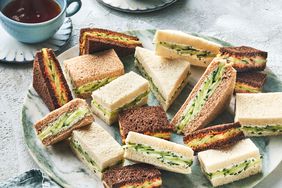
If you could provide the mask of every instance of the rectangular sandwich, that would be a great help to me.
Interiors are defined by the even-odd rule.
[[[193,156],[194,152],[191,148],[162,139],[134,132],[129,132],[129,133],[126,139],[126,144],[124,148],[125,149],[124,158],[138,162],[150,164],[155,166],[158,168],[169,171],[183,174],[187,174],[191,173],[191,166],[193,162]]]
[[[186,145],[190,147],[196,152],[197,152],[209,149],[220,149],[228,147],[232,145],[245,138],[244,134],[241,129],[241,126],[239,122],[235,122],[237,123],[231,123],[218,125],[209,127],[195,131],[184,136],[183,140]]]
[[[236,101],[235,120],[240,122],[242,129],[247,136],[262,136],[277,135],[282,134],[282,92],[277,92],[275,93],[270,93],[246,94],[240,93],[242,94],[236,94]]]
[[[185,60],[172,60],[163,58],[154,54],[154,52],[143,48],[137,47],[135,54],[135,63],[141,73],[149,82],[151,90],[160,103],[164,109],[166,111],[177,97],[188,82],[188,77],[191,73],[190,72],[190,63]]]
[[[70,139],[70,144],[71,148],[79,159],[94,173],[100,178],[102,178],[103,173],[109,168],[116,165],[123,163],[123,153],[124,153],[122,148],[116,140],[105,130],[98,124],[94,122],[91,126],[85,127],[85,128],[73,131],[72,135]]]
[[[79,128],[90,124],[94,121],[94,117],[88,105],[85,100],[79,99],[74,99],[63,106],[53,111],[37,122],[34,126],[36,130],[38,138],[41,140],[44,145],[48,146],[58,142],[67,138],[71,135],[72,131]]]
[[[229,63],[228,65],[224,60],[215,58],[211,64],[209,65],[204,73],[193,89],[184,103],[174,117],[171,122],[175,127],[176,133],[183,133],[188,134],[196,130],[205,126],[218,116],[229,104],[231,97],[233,93],[236,79],[236,72]]]
[[[122,63],[117,55],[113,49],[101,52],[91,55],[84,55],[72,58],[64,61],[65,72],[69,77],[73,87],[73,90],[76,96],[82,98],[87,98],[91,97],[91,93],[95,90],[107,84],[118,77],[124,74],[124,67]]]
[[[123,112],[119,115],[119,122],[120,132],[122,139],[123,143],[124,143],[127,136],[130,131],[136,132],[152,136],[158,137],[164,139],[169,140],[172,132],[173,131],[173,127],[168,120],[165,111],[159,106],[148,106],[144,107],[139,107],[131,109],[129,109]]]
[[[229,148],[222,150],[212,150],[214,149],[203,151],[198,153],[198,158],[203,172],[207,177],[210,181],[214,187],[230,183],[250,176],[258,173],[262,171],[262,160],[260,155],[259,150],[253,142],[249,139],[246,139],[239,142],[233,146]]]
[[[85,28],[80,30],[79,47],[79,49],[80,55],[89,54],[106,50],[110,49],[114,49],[120,58],[121,57],[135,53],[134,52],[136,46],[142,46],[142,44],[137,37],[128,35],[126,34],[108,30],[104,29],[94,28]]]
[[[257,93],[261,92],[266,79],[266,74],[261,72],[238,72],[237,74],[235,88],[235,93]]]
[[[68,102],[72,100],[72,96],[59,63],[52,49],[44,48],[36,53],[33,65],[33,86],[35,90],[47,106],[50,111],[54,110],[62,106]]]
[[[147,104],[148,95],[149,91],[148,81],[142,77],[132,71],[122,76],[121,76],[110,83],[100,88],[92,93],[92,103],[91,101],[92,109],[95,114],[105,121],[109,125],[117,121],[119,112],[137,106],[141,106]]]
[[[154,42],[156,45],[156,54],[163,57],[177,59],[179,58],[187,60],[193,65],[203,67],[207,67],[214,57],[219,53],[219,48],[222,46],[218,44],[199,37],[184,33],[184,32],[172,30],[158,30],[155,35]]]
[[[227,60],[228,63],[231,63],[234,68],[239,72],[259,71],[263,71],[265,69],[267,61],[267,52],[256,49],[251,47],[245,46],[242,46],[238,47],[224,47],[220,48],[220,52],[218,55],[218,57],[222,58]]]
[[[103,176],[103,181],[104,187],[109,188],[160,188],[162,184],[161,173],[160,171],[153,166],[146,164],[138,163],[140,164],[135,164],[127,166],[121,167],[117,167],[106,171]]]

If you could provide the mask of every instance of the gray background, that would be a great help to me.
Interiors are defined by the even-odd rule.
[[[281,67],[280,62],[282,50],[282,1],[256,0],[181,0],[164,10],[153,13],[141,14],[136,15],[117,12],[104,7],[94,0],[83,0],[83,6],[80,12],[72,17],[74,26],[72,38],[68,44],[61,50],[64,51],[78,42],[79,28],[86,27],[100,27],[123,31],[135,29],[150,29],[154,28],[171,29],[176,29],[191,32],[196,32],[213,36],[220,38],[236,45],[249,45],[269,52],[268,66],[278,74],[282,78]],[[21,126],[21,107],[28,88],[32,81],[32,65],[12,65],[0,63],[0,165],[0,181],[9,177],[16,175],[32,168],[38,168],[29,155],[24,142]],[[256,187],[282,187],[282,182],[281,178],[282,172],[282,164],[277,169],[261,183]]]

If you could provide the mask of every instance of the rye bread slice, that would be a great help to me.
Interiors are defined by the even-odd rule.
[[[213,120],[229,105],[234,89],[236,78],[236,71],[231,65],[226,63],[224,72],[222,76],[222,79],[220,83],[213,93],[206,102],[202,109],[188,125],[186,125],[182,132],[188,134],[192,132],[205,126]],[[208,67],[198,82],[195,86],[182,106],[171,121],[172,125],[176,125],[186,107],[192,99],[196,96],[197,92],[201,87],[205,80],[218,66],[221,60],[222,59],[214,59],[212,63]]]
[[[184,143],[189,146],[196,152],[197,152],[209,149],[220,149],[228,147],[232,145],[245,138],[243,131],[240,130],[241,126],[239,122],[234,122],[236,123],[231,123],[218,125],[209,127],[195,131],[184,136],[183,139]],[[189,142],[193,141],[193,140],[202,138],[206,136],[212,136],[221,135],[229,131],[236,130],[234,129],[238,129],[239,130],[235,132],[227,137],[221,137],[211,142],[198,145],[193,147],[189,145]]]
[[[44,70],[46,70],[46,65],[43,58],[43,54],[42,51],[38,51],[36,54],[33,65],[33,86],[36,91],[41,98],[47,106],[50,111],[54,110],[62,106],[59,101],[59,98],[54,90],[52,86],[52,80],[48,77],[48,73]],[[64,92],[67,98],[67,102],[71,101],[73,99],[72,95],[65,78],[60,65],[54,53],[51,49],[48,49],[48,54],[50,59],[51,58],[52,59],[56,68],[56,73],[60,80],[60,84],[63,89],[61,92]]]
[[[119,188],[126,185],[128,186],[134,184],[141,184],[145,182],[146,181],[152,181],[157,179],[161,179],[161,174],[159,170],[153,166],[151,165],[139,163],[140,164],[135,164],[127,166],[121,167],[116,167],[112,169],[107,170],[103,175],[103,176],[102,180],[105,186],[105,187],[114,188]]]
[[[236,84],[240,84],[245,86],[246,87],[255,88],[259,91],[261,91],[265,82],[267,76],[268,75],[262,72],[243,72],[241,73],[237,73]],[[236,89],[235,87],[235,93],[249,93],[249,91],[242,89]]]
[[[51,112],[44,117],[40,120],[36,122],[34,126],[38,136],[48,125],[48,124],[54,121],[60,117],[63,113],[71,112],[79,108],[80,107],[84,107],[88,108],[90,112],[92,112],[91,111],[88,105],[85,100],[80,99],[76,98],[78,99],[74,99],[63,106]],[[91,124],[94,120],[94,115],[92,114],[88,114],[90,115],[87,115],[81,120],[76,123],[67,129],[55,135],[50,136],[42,140],[42,143],[47,146],[58,142],[67,138],[71,135],[72,131],[83,126],[85,126]]]

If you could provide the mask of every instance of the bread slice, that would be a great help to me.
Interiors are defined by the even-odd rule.
[[[154,165],[158,168],[178,173],[187,174],[191,173],[191,166],[193,162],[193,151],[191,148],[178,144],[162,139],[142,134],[134,132],[129,132],[129,133],[126,139],[126,144],[124,156],[127,159],[135,161]]]
[[[73,86],[74,92],[77,97],[83,98],[87,98],[91,97],[91,93],[95,90],[102,86],[107,84],[116,78],[124,74],[124,67],[122,63],[117,55],[113,49],[101,52],[91,55],[84,55],[72,58],[64,61],[64,65],[66,73],[70,79]]]
[[[94,117],[88,105],[85,100],[79,99],[74,99],[63,106],[55,110],[48,114],[40,120],[36,122],[34,126],[36,130],[37,134],[39,138],[45,146],[51,145],[67,138],[71,135],[72,131],[79,128],[90,124],[94,121]]]
[[[156,54],[163,57],[177,59],[179,58],[187,60],[193,65],[203,67],[207,67],[214,57],[219,53],[219,48],[222,46],[218,44],[199,37],[194,36],[180,31],[170,30],[158,30],[155,35],[154,42],[156,45]]]
[[[66,81],[59,63],[52,49],[43,48],[42,50],[37,52],[33,64],[33,86],[50,111],[54,110],[62,106],[73,99],[71,93]],[[55,76],[56,80],[53,80]],[[51,65],[52,69],[49,68]]]
[[[78,130],[73,131],[72,135],[70,139],[70,145],[73,151],[84,164],[93,172],[100,178],[102,178],[102,175],[108,168],[122,163],[123,159],[123,150],[119,143],[105,130],[98,124],[94,122],[92,125]]]
[[[258,173],[262,171],[262,161],[260,155],[259,150],[253,142],[249,138],[241,141],[229,148],[220,150],[209,150],[203,151],[198,153],[198,158],[203,172],[211,182],[213,186],[217,186],[233,182],[234,181],[245,178]]]
[[[171,60],[163,58],[154,54],[154,52],[143,48],[137,47],[136,49],[135,56],[136,60],[135,61],[136,65],[143,76],[149,80],[150,88],[164,109],[166,111],[177,97],[182,90],[186,85],[188,81],[188,77],[191,73],[190,72],[190,64],[188,61],[179,59],[175,60]]]
[[[108,30],[104,29],[94,28],[85,28],[80,30],[79,47],[80,45],[80,55],[89,54],[106,50],[110,49],[114,49],[120,58],[121,57],[126,56],[134,53],[136,45],[137,46],[142,46],[142,44],[137,37],[128,35],[126,34]]]
[[[260,136],[277,135],[282,133],[282,107],[281,109],[282,101],[282,92],[276,92],[274,93],[266,93],[250,94],[252,93],[246,94],[236,94],[236,101],[235,120],[240,122],[242,126],[244,133],[248,136]]]
[[[178,133],[183,133],[188,134],[207,125],[229,105],[230,100],[233,93],[236,79],[236,72],[231,65],[226,63],[226,61],[219,59],[214,59],[212,63],[208,67],[198,82],[195,86],[182,106],[171,121],[175,128]],[[190,114],[191,110],[193,112],[191,116]]]
[[[240,72],[238,73],[237,74],[235,88],[235,93],[256,93],[261,92],[266,79],[267,74],[260,72]]]
[[[149,88],[147,80],[135,73],[131,71],[131,72],[125,74],[125,75],[121,76],[110,83],[100,88],[92,93],[92,97],[93,99],[91,103],[92,109],[96,115],[105,121],[109,125],[118,120],[118,113],[124,110],[137,106],[141,106],[147,104],[148,92]]]
[[[191,133],[184,136],[183,140],[186,145],[190,147],[195,151],[197,152],[209,149],[221,149],[229,147],[233,145],[239,141],[245,138],[244,134],[241,129],[240,131],[241,126],[239,122],[234,123],[224,124],[209,127],[202,129],[196,131]]]
[[[162,186],[161,172],[153,166],[146,164],[144,164],[140,163],[122,167],[117,167],[106,171],[103,176],[103,183],[106,188],[125,187],[135,187],[158,188]]]

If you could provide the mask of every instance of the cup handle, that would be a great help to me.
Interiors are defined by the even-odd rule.
[[[72,3],[76,3],[75,7],[73,9],[69,11],[67,10],[66,13],[66,17],[70,17],[77,13],[80,9],[82,4],[81,1],[82,0],[67,0],[67,8],[68,10],[68,8]]]

